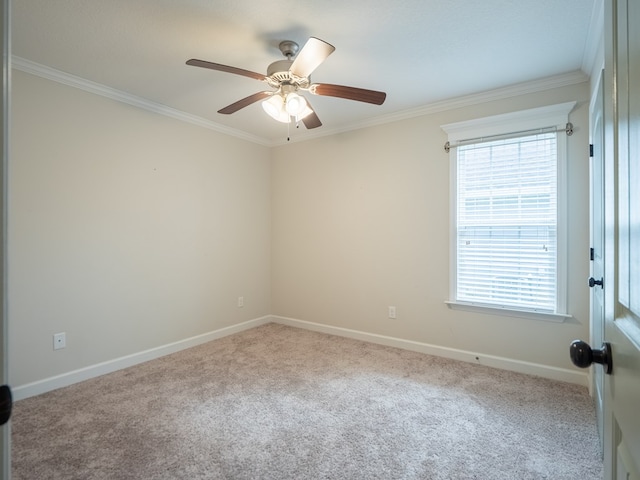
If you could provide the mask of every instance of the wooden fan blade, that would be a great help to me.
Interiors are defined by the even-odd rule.
[[[215,63],[197,59],[191,59],[186,62],[187,65],[200,67],[235,74],[244,76],[262,81],[266,80],[266,76],[262,74],[230,66]]]
[[[302,119],[304,124],[307,129],[311,129],[316,128],[322,126],[322,124],[319,118],[311,105],[307,102],[308,107],[313,111]]]
[[[272,95],[272,92],[264,91],[263,92],[259,92],[244,98],[217,111],[222,114],[231,114],[237,111],[258,101],[266,98]]]
[[[379,105],[383,104],[386,98],[386,93],[382,92],[346,86],[329,84],[312,84],[308,90],[313,94],[323,96],[331,96]]]
[[[300,77],[308,77],[335,49],[335,47],[328,43],[315,37],[311,37],[296,56],[293,63],[290,68],[290,71],[294,74]]]

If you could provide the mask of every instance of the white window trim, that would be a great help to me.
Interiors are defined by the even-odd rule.
[[[457,199],[457,156],[455,147],[450,149],[450,190],[451,194],[450,209],[450,299],[444,302],[451,308],[477,312],[548,321],[561,322],[572,316],[567,313],[568,266],[567,209],[567,135],[561,133],[557,135],[558,163],[558,203],[558,207],[557,296],[556,311],[552,313],[540,312],[473,303],[460,302],[455,300],[457,274],[456,227]],[[554,127],[558,130],[564,130],[569,119],[569,115],[577,102],[568,102],[559,104],[454,123],[440,126],[447,133],[449,142],[452,146],[461,141],[550,127]]]

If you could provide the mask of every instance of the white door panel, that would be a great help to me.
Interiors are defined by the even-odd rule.
[[[604,311],[605,323],[604,338],[611,346],[613,370],[611,375],[605,375],[604,388],[604,458],[606,479],[637,479],[640,468],[640,372],[640,58],[640,0],[606,0],[605,5],[605,46],[604,121],[605,150],[604,159],[604,247]]]

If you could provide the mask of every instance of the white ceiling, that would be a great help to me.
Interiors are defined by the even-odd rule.
[[[251,94],[269,88],[263,83],[249,78],[185,65],[186,59],[197,58],[263,73],[271,62],[284,58],[276,46],[283,40],[294,40],[302,46],[311,35],[333,44],[337,49],[313,74],[313,82],[338,84],[385,91],[388,100],[381,106],[328,97],[307,95],[324,126],[308,132],[303,125],[291,135],[298,139],[353,128],[445,100],[575,71],[588,73],[594,52],[593,25],[601,0],[260,0],[19,0],[12,3],[12,51],[15,56],[205,119],[227,131],[236,132],[267,144],[279,143],[287,134],[287,126],[266,116],[258,102],[231,115],[218,115],[217,110]]]

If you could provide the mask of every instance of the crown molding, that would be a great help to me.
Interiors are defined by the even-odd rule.
[[[12,67],[18,70],[98,95],[179,120],[212,130],[221,133],[266,146],[271,146],[271,141],[239,130],[224,126],[201,117],[184,112],[132,94],[58,70],[14,55],[12,59]]]
[[[268,147],[272,147],[301,142],[414,118],[445,111],[484,103],[586,82],[590,78],[580,70],[560,75],[517,84],[493,90],[440,101],[414,108],[379,116],[337,128],[326,128],[321,132],[313,132],[297,138],[293,136],[290,141],[272,140],[252,135],[170,107],[159,103],[106,86],[14,55],[12,59],[12,67],[18,70],[121,102],[159,114]]]
[[[375,117],[344,127],[332,129],[327,129],[322,132],[310,134],[298,139],[293,138],[287,142],[279,142],[273,145],[284,145],[308,140],[386,124],[428,115],[441,112],[519,96],[587,82],[589,78],[583,71],[577,70],[568,73],[517,84],[497,89],[440,101],[414,108]]]

